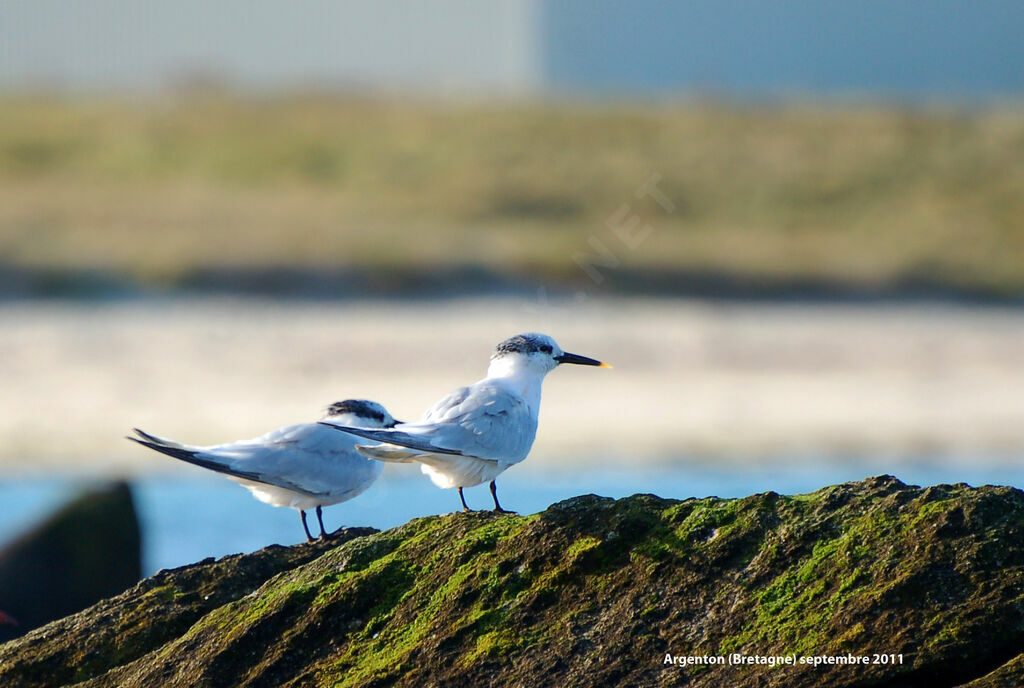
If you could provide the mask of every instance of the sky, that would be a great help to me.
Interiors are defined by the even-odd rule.
[[[211,82],[257,91],[315,88],[495,95],[720,95],[739,97],[810,95],[920,99],[1013,98],[1024,90],[1024,4],[1016,0],[863,0],[670,2],[662,0],[491,0],[436,0],[426,5],[413,0],[324,2],[311,0],[244,0],[159,2],[155,0],[93,0],[85,4],[51,0],[0,0],[0,90],[42,89],[143,92],[191,83]]]

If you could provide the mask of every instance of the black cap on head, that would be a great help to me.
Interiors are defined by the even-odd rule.
[[[385,422],[385,415],[381,411],[379,405],[365,400],[348,399],[336,402],[330,405],[327,410],[328,416],[332,416],[346,414],[352,414],[362,418],[371,419],[381,423]]]
[[[525,333],[514,336],[499,343],[495,348],[492,354],[492,359],[506,354],[529,354],[539,352],[549,354],[553,352],[552,340],[545,335],[534,333]]]

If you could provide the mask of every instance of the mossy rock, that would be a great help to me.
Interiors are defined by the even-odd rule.
[[[530,517],[476,513],[422,518],[386,532],[364,535],[350,531],[334,543],[267,550],[158,574],[121,595],[0,647],[0,686],[175,686],[607,686],[1004,686],[1024,684],[1024,492],[1004,487],[941,486],[923,489],[884,476],[792,497],[768,493],[737,499],[664,500],[647,494],[614,500],[589,495],[570,499]],[[894,657],[887,663],[751,666],[668,664],[665,657],[727,657],[734,654],[763,656]]]

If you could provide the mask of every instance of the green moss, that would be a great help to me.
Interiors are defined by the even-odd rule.
[[[572,543],[565,551],[564,559],[570,562],[577,560],[583,554],[593,550],[601,546],[602,542],[594,537],[587,536],[579,539]]]
[[[393,672],[436,628],[445,608],[457,605],[467,590],[474,590],[483,583],[484,590],[503,597],[513,596],[527,588],[528,579],[507,571],[503,576],[497,572],[495,551],[502,540],[513,537],[535,519],[511,516],[488,520],[463,532],[455,548],[440,553],[427,541],[429,533],[414,533],[392,556],[397,559],[422,554],[423,549],[434,550],[430,560],[436,563],[443,559],[456,568],[439,582],[436,577],[415,574],[408,565],[402,577],[402,593],[375,608],[376,615],[344,653],[327,664],[319,674],[324,685],[343,686],[352,685]],[[443,631],[468,634],[478,638],[494,634],[503,621],[502,613],[486,610],[476,601],[463,616]],[[411,618],[396,629],[388,625],[397,605],[406,597],[424,601]],[[490,655],[493,642],[485,641],[480,652],[467,661]],[[520,581],[507,589],[503,589],[502,581],[512,576]],[[449,525],[461,515],[444,517],[444,525]],[[426,526],[436,535],[439,524],[433,523]]]
[[[165,602],[172,602],[186,594],[172,584],[165,584],[167,585],[158,586],[151,589],[140,598],[138,606],[141,607],[149,604],[149,598],[154,597],[158,597]]]
[[[204,681],[211,685],[447,685],[478,674],[496,685],[530,684],[531,677],[571,684],[567,666],[615,672],[621,685],[655,685],[663,674],[649,660],[664,653],[704,653],[813,654],[907,652],[914,664],[866,669],[855,678],[878,685],[901,681],[911,669],[921,677],[941,675],[965,684],[971,676],[954,673],[997,639],[1024,643],[1024,625],[1017,623],[1024,555],[1006,543],[1019,541],[1024,495],[1015,491],[958,487],[913,489],[886,477],[794,497],[766,494],[735,500],[708,499],[671,503],[645,494],[617,501],[581,496],[533,517],[460,514],[419,519],[397,529],[341,545],[272,578],[253,594],[225,602],[139,661],[118,670],[117,681],[126,685]],[[158,614],[196,596],[180,579],[148,588],[130,601],[136,611],[144,598]],[[755,680],[789,669],[745,668],[740,673],[699,665],[684,672],[712,686],[737,678]],[[101,665],[75,660],[76,678],[94,677]]]
[[[471,665],[483,657],[496,657],[505,655],[518,646],[517,641],[509,629],[490,631],[478,637],[474,649],[469,653],[459,660],[460,665],[465,666]]]
[[[947,513],[951,507],[947,500],[908,504],[901,509],[886,507],[863,511],[853,507],[853,515],[834,527],[825,522],[805,526],[821,529],[821,536],[810,551],[773,578],[763,589],[754,592],[754,615],[743,631],[724,639],[721,648],[725,651],[746,647],[776,647],[786,652],[798,652],[820,646],[837,615],[854,600],[875,600],[887,589],[901,583],[901,577],[893,577],[878,558],[878,547],[883,546],[894,552],[902,551],[904,542],[912,541],[924,522],[934,522],[939,515]],[[832,487],[815,494],[783,499],[783,511],[808,517],[830,500],[841,498],[841,493]],[[838,636],[842,643],[861,636],[862,627]],[[774,560],[780,555],[777,543],[761,555]],[[792,529],[800,526],[798,522],[789,524]]]

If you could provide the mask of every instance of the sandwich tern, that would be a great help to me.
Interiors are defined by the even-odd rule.
[[[563,363],[611,367],[595,359],[564,352],[550,336],[536,333],[526,333],[514,336],[498,344],[493,351],[486,377],[470,386],[458,388],[435,404],[416,423],[401,423],[389,429],[371,429],[350,427],[333,419],[320,421],[338,430],[383,443],[378,445],[356,445],[356,449],[366,457],[389,462],[418,462],[435,485],[441,488],[457,488],[464,511],[470,511],[462,490],[489,481],[495,511],[504,512],[497,499],[495,478],[505,470],[522,461],[530,451],[536,434],[542,382],[547,374]]]
[[[307,540],[313,541],[306,519],[306,509],[315,508],[322,538],[328,537],[322,519],[322,507],[346,501],[365,491],[382,473],[382,464],[365,458],[355,451],[356,436],[335,432],[316,422],[283,427],[253,439],[211,446],[190,446],[133,429],[138,436],[126,438],[142,445],[176,458],[223,474],[246,487],[260,501],[276,506],[287,506],[299,511]],[[325,420],[356,427],[385,428],[394,426],[397,421],[380,405],[371,401],[348,399],[328,406]]]

